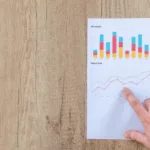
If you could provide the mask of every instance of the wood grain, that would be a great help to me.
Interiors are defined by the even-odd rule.
[[[150,17],[150,0],[72,0],[0,0],[0,149],[3,150],[102,150],[145,150],[143,146],[134,142],[120,141],[106,141],[102,140],[96,141],[93,140],[89,141],[86,140],[86,57],[87,52],[86,48],[87,22],[87,18],[91,17],[114,18],[123,18]]]

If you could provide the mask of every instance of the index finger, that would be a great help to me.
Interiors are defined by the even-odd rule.
[[[136,113],[141,121],[144,122],[145,122],[145,118],[147,117],[147,111],[146,110],[140,102],[133,94],[128,88],[124,88],[123,91],[123,93],[125,97],[128,101],[129,103]]]

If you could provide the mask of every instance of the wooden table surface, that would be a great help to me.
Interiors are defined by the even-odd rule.
[[[87,42],[87,18],[91,17],[114,18],[125,18],[150,17],[150,0],[0,0],[0,150],[145,150],[144,146],[131,141],[122,141],[86,140],[86,78],[87,74],[86,69],[87,52],[86,48]]]

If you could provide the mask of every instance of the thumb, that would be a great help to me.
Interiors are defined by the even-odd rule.
[[[124,135],[125,138],[128,139],[134,140],[140,143],[149,148],[150,148],[150,145],[147,138],[145,134],[142,133],[137,131],[134,131],[130,130],[132,131],[127,131]]]

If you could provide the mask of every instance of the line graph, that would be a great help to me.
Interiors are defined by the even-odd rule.
[[[108,84],[103,87],[102,86],[98,86],[91,92],[94,92],[98,90],[99,89],[103,90],[107,90],[107,89],[111,84],[115,82],[119,82],[121,85],[125,85],[129,84],[138,85],[142,82],[149,77],[150,77],[150,73],[143,78],[137,82],[130,81],[126,82],[124,82],[117,78],[118,79],[110,80],[108,83]],[[127,77],[125,78],[129,78],[131,77]],[[141,73],[142,74],[145,72]],[[111,76],[110,78],[112,78]],[[132,77],[133,77],[133,76],[132,75]]]
[[[137,75],[133,76],[122,77],[118,76],[113,76],[109,77],[107,81],[103,82],[99,81],[92,84],[93,85],[97,84],[96,83],[100,84],[104,84],[102,85],[106,84],[112,80],[114,80],[114,78],[117,78],[119,80],[125,80],[130,79],[130,80],[138,77],[148,73],[150,74],[150,71],[145,71]]]

